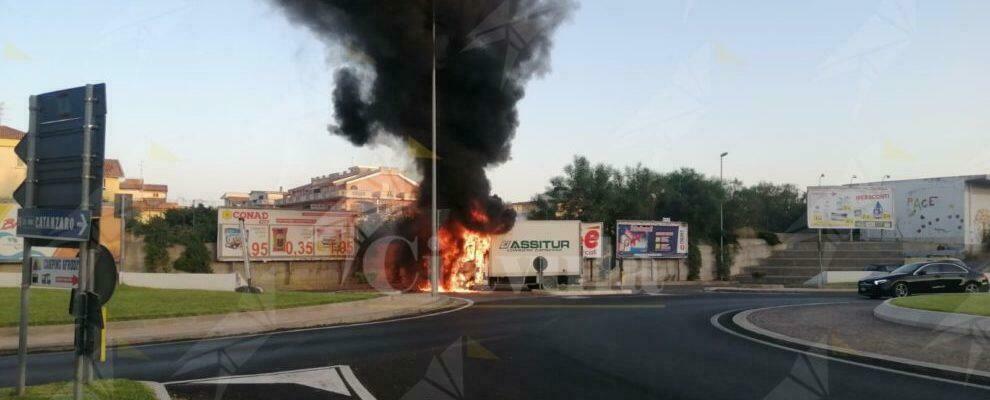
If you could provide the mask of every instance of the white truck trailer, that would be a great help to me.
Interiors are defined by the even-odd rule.
[[[490,253],[488,280],[492,286],[499,284],[526,285],[539,285],[538,277],[542,268],[543,283],[551,285],[567,283],[579,283],[581,272],[580,221],[517,221],[512,230],[495,238]]]

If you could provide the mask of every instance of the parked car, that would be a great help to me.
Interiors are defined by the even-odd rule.
[[[858,293],[871,298],[886,297],[904,297],[912,294],[927,293],[965,292],[971,293],[988,291],[988,277],[982,273],[974,271],[962,264],[950,261],[930,261],[906,264],[886,275],[867,278],[859,281],[858,286]]]

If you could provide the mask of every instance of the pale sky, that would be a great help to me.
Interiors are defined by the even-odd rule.
[[[519,104],[521,125],[513,145],[512,160],[490,170],[496,193],[509,200],[527,200],[577,154],[618,166],[641,164],[665,171],[687,166],[715,176],[719,173],[718,154],[727,150],[725,174],[749,184],[764,181],[812,186],[823,172],[826,184],[874,181],[889,173],[893,179],[990,173],[990,152],[984,142],[990,123],[984,108],[990,103],[989,1],[770,1],[752,2],[693,0],[584,0],[573,19],[557,32],[551,74],[529,84],[526,98]],[[347,53],[328,48],[307,30],[292,25],[265,0],[215,1],[0,1],[0,101],[5,104],[1,123],[26,130],[28,95],[106,81],[109,100],[108,157],[121,159],[127,176],[170,185],[170,198],[217,200],[224,191],[287,188],[355,164],[405,166],[406,156],[385,146],[359,149],[325,132],[331,116],[332,75]]]

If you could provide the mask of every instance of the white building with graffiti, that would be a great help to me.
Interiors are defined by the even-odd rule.
[[[894,209],[895,227],[894,231],[864,230],[861,236],[867,240],[896,240],[932,242],[959,249],[978,250],[983,242],[984,232],[990,231],[990,175],[961,176],[876,182],[856,184],[851,186],[886,186],[892,189],[894,200]]]

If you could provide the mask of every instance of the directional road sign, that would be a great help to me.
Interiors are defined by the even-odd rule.
[[[33,209],[18,209],[17,236],[41,239],[47,239],[69,241],[87,241],[90,237],[91,219],[92,215],[91,211],[50,209]]]
[[[83,181],[89,181],[86,197],[90,210],[99,210],[102,204],[103,169],[105,141],[106,101],[105,84],[92,85],[92,97],[87,99],[87,86],[80,87],[37,95],[37,122],[15,148],[15,153],[28,165],[33,165],[34,191],[33,204],[26,205],[28,185],[24,183],[14,191],[13,198],[24,207],[68,209],[79,209],[82,196]],[[92,105],[91,116],[86,113],[87,100]],[[35,144],[33,158],[29,153],[31,142]],[[85,134],[88,130],[91,134],[88,142]],[[84,173],[84,166],[88,163],[89,169]]]

